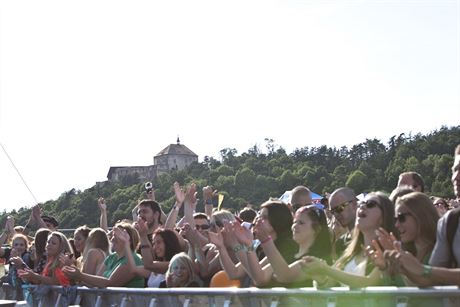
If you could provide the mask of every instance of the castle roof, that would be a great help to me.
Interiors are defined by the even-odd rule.
[[[156,156],[171,155],[181,155],[194,156],[198,157],[194,152],[184,145],[180,144],[171,144],[159,152]]]

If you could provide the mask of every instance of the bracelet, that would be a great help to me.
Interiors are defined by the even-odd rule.
[[[268,242],[273,238],[269,235],[269,237],[268,235],[265,239],[261,240],[261,244],[264,244]]]
[[[254,246],[251,244],[250,246],[246,247],[246,251],[247,253],[254,252]]]
[[[423,265],[423,271],[422,276],[425,277],[430,277],[432,272],[432,267],[428,265]]]
[[[141,249],[147,249],[152,247],[148,244],[143,244],[145,245],[141,245],[140,248]]]
[[[205,202],[206,205],[213,205],[213,203],[212,199],[207,199]]]
[[[246,248],[242,245],[238,244],[239,245],[235,245],[232,250],[233,250],[234,253],[238,253],[240,251],[245,249]]]

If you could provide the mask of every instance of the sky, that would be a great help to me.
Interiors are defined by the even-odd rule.
[[[386,144],[391,136],[402,133],[425,134],[445,126],[457,126],[460,121],[460,0],[314,1],[290,0],[238,1],[201,0],[135,1],[1,1],[0,6],[0,142],[6,152],[0,147],[0,210],[11,210],[58,198],[60,194],[73,188],[83,190],[105,180],[110,166],[152,165],[154,156],[177,138],[199,156],[201,162],[206,155],[220,158],[219,151],[225,148],[236,148],[240,155],[256,144],[264,150],[266,137],[290,153],[296,148],[319,146],[350,146],[376,137]]]

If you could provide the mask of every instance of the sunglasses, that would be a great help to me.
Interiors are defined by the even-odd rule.
[[[396,217],[395,218],[396,221],[400,223],[404,223],[406,220],[406,216],[411,215],[408,211],[407,213],[398,213]]]
[[[211,226],[207,224],[202,224],[204,225],[195,225],[195,228],[198,230],[203,229],[201,230],[206,230],[210,228]]]
[[[367,201],[363,201],[359,203],[359,207],[366,207],[368,209],[375,208],[373,207],[378,207],[379,205],[380,204],[375,201],[371,200],[365,200]]]
[[[347,205],[351,203],[353,201],[351,200],[347,201],[346,201],[340,204],[336,207],[331,209],[330,211],[333,215],[337,215],[342,213]]]

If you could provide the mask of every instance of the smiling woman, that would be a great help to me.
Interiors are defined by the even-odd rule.
[[[419,192],[412,192],[397,199],[396,204],[396,221],[395,225],[399,233],[404,250],[411,252],[420,261],[427,264],[436,240],[436,230],[439,214],[429,198],[426,194]]]

